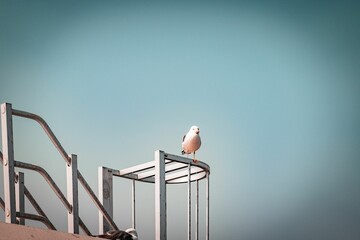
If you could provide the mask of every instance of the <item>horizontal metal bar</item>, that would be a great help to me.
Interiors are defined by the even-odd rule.
[[[113,176],[125,178],[139,181],[147,183],[154,183],[155,181],[154,177],[145,178],[139,179],[138,174],[133,173],[121,174],[120,175],[120,170],[117,170],[111,169]]]
[[[176,163],[174,164],[169,166],[165,166],[165,173],[170,173],[168,172],[176,171],[182,169],[187,168],[187,165],[185,165],[180,163]],[[142,179],[150,177],[155,176],[155,171],[153,170],[149,171],[144,173],[138,174],[138,179]]]
[[[193,182],[195,181],[204,179],[206,176],[206,172],[204,171],[201,172],[196,174],[191,175],[191,181]],[[165,183],[170,184],[177,184],[186,183],[187,181],[187,176],[185,177],[183,177],[172,180],[169,180]]]
[[[119,170],[119,176],[131,173],[135,173],[135,172],[147,170],[153,168],[154,168],[154,161],[150,161],[152,162],[146,162],[148,163],[141,164],[131,167],[125,169]]]
[[[209,165],[205,163],[200,161],[194,162],[193,159],[187,158],[180,156],[167,153],[165,153],[165,159],[174,161],[179,162],[186,164],[191,164],[191,165],[200,167],[204,169],[205,171],[210,172],[210,167]]]
[[[188,170],[185,170],[171,174],[169,174],[165,177],[166,181],[170,181],[175,179],[184,177],[188,176],[188,172],[189,172]],[[193,169],[192,167],[190,173],[191,175],[196,174],[202,172],[204,172],[204,170],[199,168],[200,169]]]
[[[139,172],[141,171],[145,171],[150,169],[155,168],[155,164],[154,161],[150,161],[152,162],[149,162],[141,164],[131,167],[120,170],[116,170],[114,171],[119,171],[118,176],[126,175],[126,174]],[[166,160],[165,159],[165,164],[167,164],[171,162],[172,161]]]
[[[100,202],[98,198],[97,198],[95,194],[90,187],[80,172],[78,170],[77,175],[78,173],[78,179],[95,204],[98,209],[102,213],[104,217],[108,222],[114,230],[119,230],[117,226],[106,210]]]
[[[42,216],[37,215],[33,214],[25,213],[21,213],[17,212],[16,215],[16,217],[21,218],[37,221],[39,221],[45,224],[49,229],[56,230],[53,226],[48,219]]]
[[[130,179],[140,181],[146,183],[153,183],[155,182],[155,178],[154,177],[150,177],[141,179],[138,179],[137,174],[135,177],[134,175],[136,174],[128,174],[126,175],[114,175],[114,176]]]
[[[39,166],[31,164],[18,161],[15,161],[15,167],[17,167],[31,170],[35,171],[39,173],[43,176],[46,181],[50,186],[54,192],[58,197],[70,213],[72,211],[72,207],[63,194],[59,188],[50,176],[46,171],[46,170]]]
[[[69,164],[71,161],[70,157],[68,155],[65,150],[60,143],[44,119],[37,115],[32,113],[27,112],[14,109],[12,109],[12,114],[17,116],[31,119],[37,121],[41,126],[46,133],[49,138],[54,145],[58,150],[66,162]]]

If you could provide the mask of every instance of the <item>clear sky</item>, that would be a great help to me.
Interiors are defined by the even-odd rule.
[[[360,125],[360,47],[360,4],[349,1],[301,1],[284,4],[279,1],[2,1],[0,3],[0,102],[11,102],[14,108],[39,114],[47,121],[67,151],[78,155],[79,169],[92,187],[97,189],[97,167],[104,166],[120,169],[153,160],[154,150],[161,149],[172,154],[180,154],[182,137],[192,125],[199,125],[203,144],[197,154],[198,158],[211,166],[211,239],[275,240],[326,239],[360,240]],[[65,192],[65,170],[64,163],[37,124],[23,119],[15,118],[15,159],[41,165],[47,169]],[[66,210],[37,174],[25,171],[25,182],[58,228],[66,231]],[[169,239],[186,239],[186,189],[182,186],[171,186],[168,191]],[[138,231],[142,239],[153,239],[153,185],[139,184]],[[130,227],[130,185],[120,180],[117,184],[115,218],[121,228]],[[80,214],[93,233],[97,232],[97,211],[81,189]],[[1,183],[0,196],[4,196]]]

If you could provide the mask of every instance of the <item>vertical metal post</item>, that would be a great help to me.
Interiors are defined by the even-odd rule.
[[[196,228],[195,233],[195,240],[198,240],[199,238],[199,180],[196,180],[196,196],[195,213],[195,222],[196,220],[195,225]]]
[[[24,173],[22,172],[20,172],[16,174],[16,181],[15,185],[16,193],[16,211],[22,214],[25,212],[24,195]],[[18,221],[20,225],[25,225],[25,219],[23,218],[17,218],[17,222]]]
[[[110,169],[103,167],[99,167],[98,170],[98,191],[99,199],[105,209],[111,218],[113,218],[113,177],[111,169]],[[101,212],[100,210],[99,213],[99,234],[103,234],[108,231],[109,231],[113,228],[111,226]]]
[[[155,240],[167,240],[167,228],[166,221],[167,223],[166,217],[167,219],[166,212],[166,193],[165,170],[165,159],[163,151],[157,150],[155,153]]]
[[[210,208],[209,203],[210,203],[209,200],[210,181],[209,176],[209,172],[207,172],[206,177],[206,224],[205,222],[206,226],[206,238],[204,239],[209,240],[209,206]]]
[[[78,234],[79,232],[79,215],[78,198],[78,194],[77,165],[77,155],[72,154],[69,156],[71,160],[70,164],[66,163],[67,183],[67,199],[69,203],[70,203],[72,207],[72,211],[68,211],[68,232]]]
[[[191,165],[189,162],[188,167],[188,238],[186,239],[191,240]]]
[[[132,180],[132,228],[136,228],[136,201],[135,196],[136,198],[135,191],[135,180]]]
[[[15,175],[14,170],[14,159],[13,136],[12,111],[12,105],[9,103],[2,103],[1,106],[1,116],[2,138],[3,162],[4,191],[5,213],[5,223],[16,223],[16,216],[15,193],[15,186],[14,179]]]

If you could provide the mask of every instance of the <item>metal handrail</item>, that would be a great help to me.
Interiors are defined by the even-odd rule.
[[[14,166],[17,167],[25,169],[32,170],[37,172],[42,176],[43,176],[46,181],[50,186],[55,193],[70,213],[71,211],[72,213],[72,207],[70,203],[68,202],[66,198],[61,191],[49,174],[48,174],[46,170],[39,166],[32,164],[22,162],[18,161],[14,161]]]
[[[36,215],[34,214],[24,213],[16,212],[16,217],[21,218],[28,219],[32,220],[39,221],[45,224],[49,229],[56,230],[55,228],[49,220],[49,219],[43,216]]]
[[[34,120],[39,123],[55,147],[68,165],[70,165],[72,160],[63,147],[49,126],[43,118],[38,115],[31,113],[11,108],[11,113],[12,115],[30,119]],[[55,193],[59,198],[70,213],[72,212],[73,208],[71,204],[67,200],[55,183],[50,176],[44,169],[40,167],[35,165],[17,161],[14,161],[14,166],[32,170],[39,172],[43,176],[50,186]],[[90,187],[78,169],[77,171],[78,179],[95,204],[98,209],[113,229],[118,230],[118,228],[113,220]],[[79,224],[83,229],[86,232],[91,235],[81,219],[79,218]],[[2,159],[2,153],[1,156]]]
[[[51,141],[58,150],[61,155],[68,165],[71,163],[71,159],[68,155],[65,150],[62,146],[57,138],[44,119],[38,115],[31,113],[14,109],[12,109],[12,114],[17,116],[26,118],[34,120],[38,122],[41,126]],[[81,183],[95,204],[98,209],[103,215],[104,217],[109,223],[114,230],[118,230],[118,228],[106,210],[102,205],[88,184],[82,175],[79,170],[77,170],[78,178],[78,179]],[[70,211],[72,210],[67,209]]]
[[[58,197],[63,203],[67,210],[71,212],[72,211],[72,207],[63,194],[46,170],[39,166],[31,164],[18,161],[15,161],[14,163],[16,167],[22,168],[35,171],[39,173],[43,177],[53,190]],[[24,193],[28,199],[40,216],[36,217],[38,215],[34,215],[28,218],[24,217],[25,218],[33,220],[41,221],[51,229],[56,230],[54,226],[50,221],[44,212],[38,204],[26,186],[24,186]],[[79,225],[87,235],[91,236],[91,233],[79,216]],[[0,196],[0,205],[3,210],[5,209],[4,202]],[[0,150],[0,161],[2,164],[3,160],[2,153]],[[43,220],[42,217],[47,219],[47,221]],[[23,217],[22,215],[19,217]]]
[[[54,145],[58,150],[61,155],[68,164],[72,163],[71,162],[71,160],[67,153],[58,140],[55,135],[50,128],[43,118],[35,114],[27,112],[14,109],[12,109],[12,114],[17,116],[27,118],[32,119],[38,122],[46,133],[49,138]]]

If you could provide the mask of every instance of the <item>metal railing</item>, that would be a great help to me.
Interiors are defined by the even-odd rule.
[[[15,181],[16,176],[24,173],[19,173],[15,176],[15,167],[36,171],[43,177],[63,204],[68,212],[68,232],[75,233],[79,233],[79,225],[87,235],[92,235],[79,216],[78,199],[78,186],[77,182],[79,181],[107,222],[112,229],[118,230],[118,228],[113,220],[94,193],[80,172],[77,168],[77,155],[68,155],[46,122],[38,115],[31,113],[14,109],[10,103],[3,103],[1,106],[1,117],[2,137],[3,153],[1,153],[1,162],[3,163],[4,177],[4,200],[0,199],[0,204],[5,213],[5,221],[8,223],[23,223],[24,218],[43,222],[49,229],[56,229],[53,225],[25,186],[21,187],[15,187]],[[22,162],[14,160],[13,131],[13,127],[12,120],[13,116],[17,116],[34,120],[39,123],[51,141],[65,161],[67,170],[67,198],[62,192],[47,172],[42,167],[32,164]],[[38,215],[24,213],[19,206],[23,204],[25,194],[38,213]],[[19,188],[23,190],[19,192]]]
[[[28,219],[42,222],[50,229],[57,230],[24,184],[24,172],[15,172],[15,168],[21,168],[37,172],[42,176],[67,210],[68,220],[68,233],[79,233],[79,226],[88,236],[92,234],[79,216],[78,187],[79,181],[99,211],[99,234],[112,230],[119,230],[113,219],[113,176],[132,180],[132,228],[136,227],[136,200],[135,181],[153,183],[155,187],[155,240],[167,240],[166,184],[188,184],[188,240],[191,240],[192,234],[191,212],[192,202],[191,190],[192,182],[196,182],[195,221],[195,239],[199,240],[199,181],[206,179],[205,230],[205,239],[209,240],[209,182],[210,168],[206,163],[199,161],[195,162],[191,159],[159,151],[155,151],[154,161],[119,170],[99,166],[98,177],[98,198],[77,168],[77,156],[73,154],[68,155],[46,122],[38,115],[14,109],[10,103],[2,103],[1,108],[2,145],[4,153],[0,152],[0,160],[3,166],[4,176],[4,200],[0,198],[0,207],[5,211],[5,221],[9,223],[25,224],[24,219]],[[66,163],[67,185],[67,195],[65,196],[45,169],[36,165],[19,161],[14,159],[13,132],[12,116],[16,116],[34,120],[39,123]],[[24,199],[25,195],[39,215],[25,213]]]

